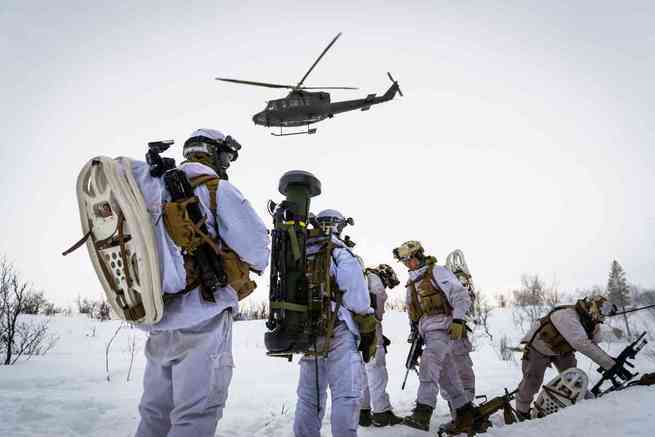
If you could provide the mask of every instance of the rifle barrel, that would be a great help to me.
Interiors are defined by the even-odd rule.
[[[647,309],[651,308],[655,308],[655,304],[651,304],[653,305],[649,305],[642,307],[634,308],[624,311],[612,314],[607,317],[613,317],[630,313]]]

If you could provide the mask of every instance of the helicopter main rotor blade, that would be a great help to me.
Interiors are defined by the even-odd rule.
[[[335,89],[344,90],[357,90],[360,88],[352,87],[300,87],[296,89],[307,90],[313,90],[317,89],[328,90],[337,90]]]
[[[305,80],[312,71],[317,64],[322,58],[325,54],[342,34],[340,31],[323,51],[300,81],[296,86],[296,88],[299,88],[303,84]]]
[[[281,88],[294,89],[295,87],[291,85],[274,84],[268,83],[251,81],[235,79],[224,78],[216,77],[215,79],[217,80],[234,83],[265,87],[272,88]]]

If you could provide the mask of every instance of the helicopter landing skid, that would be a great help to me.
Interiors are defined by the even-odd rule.
[[[314,134],[317,132],[317,128],[309,128],[309,125],[306,131],[301,131],[284,133],[282,129],[282,127],[280,127],[280,133],[277,133],[271,132],[271,135],[276,136],[287,136],[296,135],[307,134],[309,135]]]

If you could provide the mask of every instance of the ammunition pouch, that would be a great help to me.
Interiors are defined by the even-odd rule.
[[[550,320],[549,320],[541,330],[539,337],[545,343],[558,355],[564,355],[568,353],[575,352],[573,348],[558,331]]]
[[[226,286],[229,282],[223,263],[224,252],[219,245],[218,239],[211,236],[207,227],[206,218],[203,214],[198,197],[194,195],[194,189],[201,185],[205,185],[209,191],[210,209],[216,220],[217,201],[216,197],[219,181],[218,177],[211,175],[200,175],[189,180],[183,171],[179,169],[172,169],[164,174],[164,182],[171,196],[171,201],[164,203],[162,213],[165,227],[169,235],[182,252],[187,279],[186,287],[181,291],[169,295],[167,301],[179,295],[184,294],[199,286],[203,299],[209,302],[215,302],[214,294],[216,290]]]
[[[377,348],[376,329],[378,321],[373,314],[363,315],[355,314],[353,318],[358,327],[360,334],[360,342],[358,350],[362,352],[364,362],[368,363],[375,355]]]
[[[189,254],[193,254],[198,247],[204,242],[210,243],[214,247],[216,244],[211,237],[201,231],[200,228],[204,223],[204,219],[199,223],[194,223],[189,214],[188,205],[199,202],[198,197],[194,196],[189,198],[176,201],[172,201],[164,203],[163,208],[163,218],[165,227],[169,235],[176,245]]]
[[[250,268],[248,264],[241,260],[237,254],[233,251],[228,249],[223,249],[223,262],[224,270],[227,276],[228,284],[234,289],[237,294],[239,301],[243,300],[253,292],[257,285],[255,282],[250,279]]]

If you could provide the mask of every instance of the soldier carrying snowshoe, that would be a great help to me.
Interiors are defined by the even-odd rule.
[[[409,279],[406,300],[411,327],[423,338],[425,345],[419,365],[419,385],[416,404],[411,415],[404,418],[404,424],[425,431],[429,430],[430,422],[440,388],[445,391],[455,411],[455,419],[445,431],[450,434],[472,431],[474,410],[470,397],[464,389],[455,364],[452,352],[453,342],[463,339],[466,335],[467,328],[464,318],[471,305],[471,301],[468,292],[449,270],[436,264],[436,258],[425,255],[420,242],[411,240],[404,243],[393,251],[394,258],[404,264],[409,270]]]

